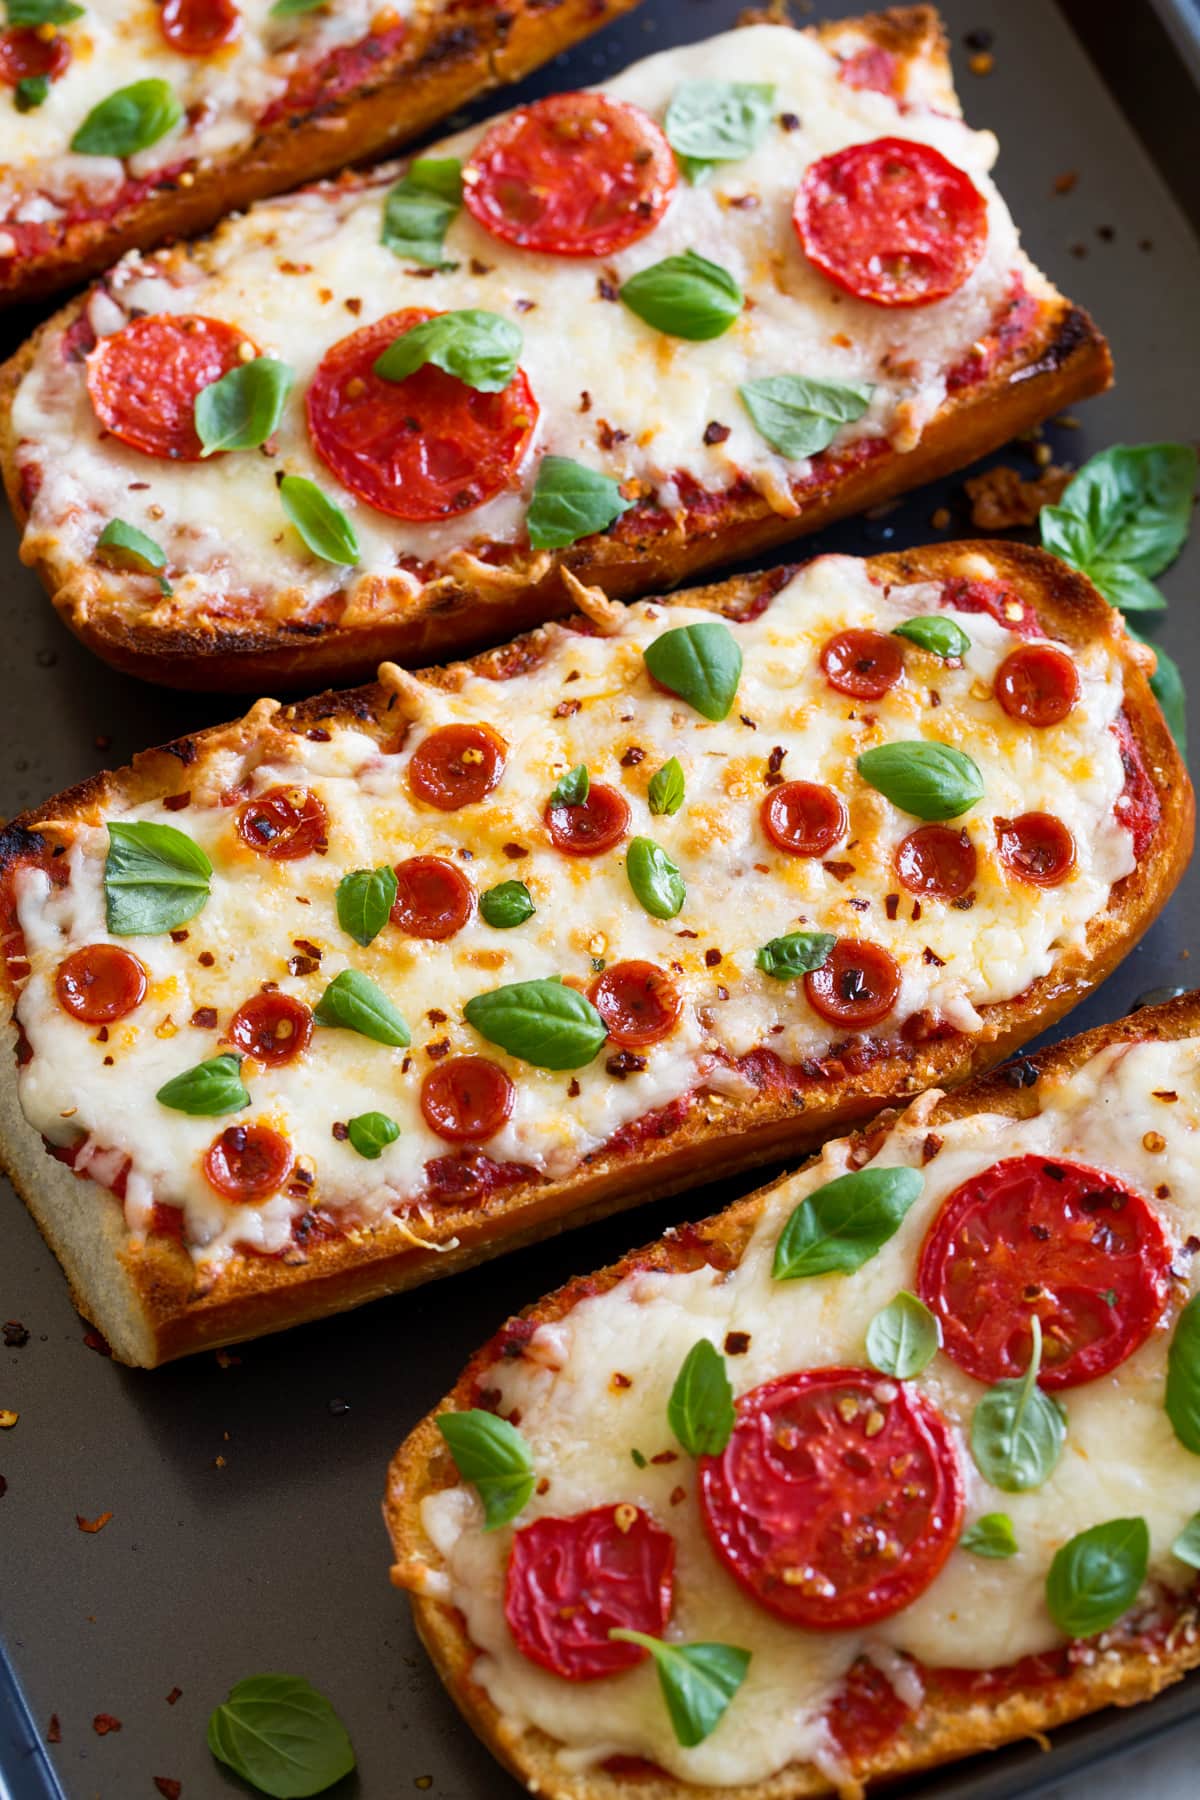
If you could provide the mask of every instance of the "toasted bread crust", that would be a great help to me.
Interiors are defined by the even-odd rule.
[[[1034,1735],[1107,1705],[1129,1706],[1148,1699],[1200,1664],[1200,1637],[1180,1632],[1174,1648],[1118,1648],[1054,1681],[988,1698],[938,1690],[883,1748],[855,1763],[852,1777],[838,1786],[810,1764],[789,1766],[766,1780],[730,1787],[700,1787],[663,1773],[639,1775],[635,1782],[605,1769],[565,1770],[553,1740],[536,1729],[514,1734],[470,1674],[475,1655],[459,1611],[421,1590],[429,1570],[437,1571],[441,1558],[421,1527],[421,1504],[428,1495],[461,1481],[434,1420],[437,1414],[476,1405],[475,1378],[487,1350],[469,1364],[454,1391],[409,1435],[390,1465],[383,1511],[395,1558],[391,1579],[410,1591],[416,1627],[444,1683],[464,1717],[495,1756],[534,1792],[555,1800],[679,1800],[803,1800],[826,1793],[861,1794],[861,1783],[905,1775]],[[928,1118],[932,1128],[981,1111],[1023,1119],[1037,1112],[1040,1078],[1066,1079],[1106,1046],[1129,1040],[1173,1040],[1200,1032],[1200,991],[1057,1044],[1011,1070],[999,1069],[943,1097]],[[737,1262],[749,1241],[764,1203],[787,1176],[682,1234],[670,1234],[586,1280],[587,1293],[605,1292],[635,1268],[679,1269],[707,1256],[724,1268]],[[582,1283],[570,1283],[520,1315],[541,1324],[562,1317],[581,1295]]]

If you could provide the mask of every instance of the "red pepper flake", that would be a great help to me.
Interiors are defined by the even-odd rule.
[[[629,1074],[643,1072],[647,1066],[646,1059],[624,1049],[607,1059],[605,1065],[606,1071],[615,1078],[623,1081]]]
[[[432,1059],[436,1060],[448,1055],[450,1048],[450,1043],[448,1037],[424,1046],[426,1055]]]
[[[731,427],[714,420],[708,423],[703,434],[703,443],[708,446],[714,446],[725,442],[731,436]]]
[[[23,1348],[29,1341],[30,1333],[21,1321],[15,1320],[5,1321],[2,1328],[4,1348]]]
[[[610,1386],[616,1390],[626,1390],[632,1387],[633,1383],[631,1378],[620,1371],[615,1371],[610,1380]]]
[[[94,1328],[90,1328],[84,1333],[83,1340],[84,1345],[102,1356],[111,1357],[112,1353],[111,1348],[103,1335]]]
[[[346,1141],[349,1136],[348,1125],[340,1121],[335,1121],[331,1128],[332,1135],[334,1139],[340,1142]]]
[[[521,860],[529,854],[527,847],[509,841],[503,847],[503,854],[510,860]]]
[[[658,1466],[667,1466],[678,1460],[678,1453],[671,1450],[667,1450],[656,1454],[650,1458],[652,1464]]]
[[[597,293],[599,298],[608,302],[616,302],[619,297],[619,291],[613,282],[602,276],[597,278]]]
[[[166,1697],[166,1703],[173,1707],[181,1697],[183,1690],[176,1685]]]
[[[680,1504],[686,1497],[686,1489],[682,1486],[677,1486],[673,1490],[669,1498],[669,1503],[673,1506]]]
[[[48,1744],[59,1744],[61,1740],[61,1724],[57,1713],[51,1713],[46,1733],[46,1740]]]
[[[305,732],[306,737],[309,741],[320,742],[326,742],[330,741],[330,733],[322,727],[313,727]]]
[[[535,1492],[540,1496],[544,1496],[549,1490],[551,1485],[548,1477],[542,1477],[537,1484]]]
[[[578,1079],[573,1077],[569,1084],[567,1092],[569,1097],[574,1098],[578,1097],[582,1091]]]
[[[778,745],[772,748],[768,758],[766,772],[764,776],[764,785],[771,786],[779,785],[783,779],[781,771],[783,762],[787,754],[786,748]]]
[[[179,1780],[162,1776],[156,1776],[152,1778],[157,1791],[167,1800],[179,1800],[182,1793],[182,1784]]]
[[[93,1730],[97,1735],[102,1737],[114,1732],[118,1732],[123,1729],[122,1722],[112,1715],[105,1713],[98,1713],[93,1720]]]
[[[927,1164],[936,1158],[943,1146],[944,1141],[942,1137],[935,1133],[929,1133],[924,1139],[922,1147],[922,1164]]]
[[[801,122],[798,115],[790,111],[780,113],[778,122],[782,130],[789,133],[799,129]]]
[[[215,956],[210,951],[202,951],[197,958],[198,963],[204,967],[212,967],[215,962]]]
[[[939,968],[945,966],[945,959],[940,958],[928,945],[923,949],[923,959],[925,963]]]
[[[575,699],[569,699],[561,702],[556,705],[553,716],[557,718],[564,718],[572,716],[580,711],[582,703]]]
[[[185,927],[170,931],[170,937],[173,942],[178,944],[187,941],[190,935],[189,931]]]
[[[638,746],[634,745],[629,747],[620,758],[620,766],[626,768],[637,767],[645,758],[645,751]]]
[[[855,865],[846,861],[824,861],[821,866],[839,882],[844,882],[850,874],[855,873]]]
[[[296,954],[289,958],[287,965],[290,973],[295,977],[303,977],[315,972],[319,967],[320,960],[319,956],[315,958],[307,955]]]
[[[215,1008],[206,1006],[195,1009],[190,1022],[193,1027],[204,1029],[214,1029],[218,1022],[218,1015]]]
[[[166,810],[173,812],[186,809],[191,801],[191,790],[165,797],[162,803]]]
[[[76,1515],[76,1524],[80,1531],[87,1534],[95,1534],[103,1530],[113,1517],[112,1510],[104,1512],[93,1519],[88,1519],[80,1515]]]
[[[0,1475],[0,1498],[3,1498],[7,1491],[8,1485],[7,1480],[4,1476]]]
[[[731,1331],[726,1334],[724,1342],[724,1349],[727,1355],[738,1355],[746,1353],[750,1349],[751,1339],[750,1333],[739,1331]]]

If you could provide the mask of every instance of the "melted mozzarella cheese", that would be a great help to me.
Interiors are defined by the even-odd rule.
[[[730,1061],[765,1043],[790,1063],[824,1052],[835,1034],[808,1005],[802,982],[778,982],[757,971],[754,954],[768,938],[802,927],[875,940],[902,969],[901,997],[884,1031],[925,1010],[968,1032],[980,1027],[979,1007],[1022,993],[1085,937],[1114,883],[1133,866],[1130,836],[1112,811],[1125,779],[1111,724],[1122,702],[1120,664],[1102,643],[1078,654],[1082,698],[1063,725],[1035,734],[1014,724],[989,697],[996,665],[1016,640],[987,615],[957,615],[972,643],[960,669],[905,644],[906,677],[864,718],[825,682],[817,658],[830,635],[849,626],[889,627],[938,607],[939,589],[927,584],[881,590],[856,558],[824,557],[806,566],[755,621],[731,626],[745,659],[734,711],[715,725],[649,682],[642,650],[666,628],[710,615],[652,602],[620,609],[616,635],[592,638],[552,626],[546,656],[532,672],[499,682],[468,672],[455,693],[413,684],[418,711],[401,751],[390,755],[357,729],[333,726],[327,743],[292,734],[188,770],[193,802],[181,812],[150,801],[121,816],[172,823],[202,844],[216,867],[211,898],[178,944],[168,936],[127,940],[151,973],[148,999],[101,1044],[57,1005],[53,977],[64,954],[106,939],[102,878],[107,836],[101,824],[76,830],[67,887],[52,891],[40,871],[23,874],[18,907],[33,966],[17,1009],[34,1054],[20,1073],[22,1107],[32,1124],[55,1144],[79,1138],[132,1157],[126,1216],[140,1228],[152,1197],[185,1207],[188,1238],[201,1258],[221,1258],[236,1241],[276,1251],[286,1244],[292,1215],[314,1201],[368,1223],[423,1195],[425,1161],[446,1151],[419,1113],[419,1081],[441,1050],[495,1054],[517,1084],[513,1115],[486,1153],[562,1177],[626,1123],[697,1088],[750,1093]],[[251,1114],[285,1132],[316,1177],[310,1196],[230,1209],[207,1185],[199,1164],[214,1122],[165,1110],[153,1096],[167,1078],[217,1052],[233,1011],[267,980],[314,1006],[328,981],[348,965],[363,969],[396,1001],[414,1033],[411,1056],[341,1030],[318,1029],[306,1054],[291,1066],[253,1072]],[[572,1076],[529,1067],[482,1044],[461,1017],[469,997],[507,982],[561,974],[588,984],[599,965],[632,958],[668,970],[684,1001],[679,1026],[624,1080],[607,1071],[604,1054]],[[914,824],[854,775],[854,756],[874,742],[924,735],[966,748],[981,768],[987,794],[966,823],[980,858],[973,906],[898,896],[893,852]],[[361,951],[337,927],[334,894],[344,873],[417,854],[452,858],[480,891],[514,877],[527,882],[538,912],[517,930],[493,930],[478,916],[447,942],[414,941],[390,926]],[[644,912],[629,890],[623,852],[573,859],[550,846],[541,814],[557,778],[580,761],[630,803],[630,834],[655,838],[681,867],[689,891],[681,914],[665,923]],[[454,721],[486,721],[509,745],[505,776],[485,803],[446,814],[412,803],[405,780],[409,758],[429,730]],[[851,828],[835,869],[776,851],[759,824],[768,759],[779,746],[784,776],[824,782],[846,798]],[[220,794],[242,782],[255,794],[282,784],[312,787],[329,812],[329,854],[272,863],[243,845]],[[1080,856],[1073,877],[1054,889],[1014,889],[995,858],[992,818],[1037,808],[1069,822]],[[402,1135],[374,1162],[331,1136],[333,1124],[374,1109],[396,1118]],[[648,781],[671,754],[684,768],[688,799],[672,818],[649,814]],[[323,954],[319,970],[293,974],[288,961],[314,942]],[[189,1024],[199,1007],[217,1010],[217,1029]]]
[[[1173,1305],[1148,1342],[1111,1375],[1062,1394],[1070,1422],[1061,1461],[1040,1490],[1013,1495],[990,1488],[970,1460],[965,1433],[982,1389],[939,1353],[915,1382],[950,1422],[967,1488],[967,1522],[993,1510],[1010,1514],[1020,1550],[1013,1558],[991,1562],[958,1549],[924,1595],[872,1632],[807,1633],[760,1610],[716,1561],[701,1525],[691,1460],[635,1468],[631,1447],[648,1457],[677,1448],[666,1421],[667,1399],[683,1358],[701,1336],[720,1348],[729,1329],[746,1333],[750,1348],[725,1362],[738,1395],[779,1374],[810,1367],[866,1364],[864,1334],[873,1315],[902,1289],[914,1289],[919,1248],[942,1202],[963,1180],[1001,1158],[1030,1154],[1072,1158],[1113,1172],[1149,1196],[1176,1245],[1200,1230],[1193,1175],[1200,1122],[1200,1041],[1107,1049],[1066,1083],[1040,1086],[1041,1112],[1025,1122],[985,1113],[939,1127],[942,1149],[924,1166],[928,1095],[887,1136],[874,1165],[922,1167],[924,1188],[894,1237],[857,1273],[778,1283],[770,1275],[775,1242],[795,1205],[850,1166],[847,1141],[830,1144],[817,1164],[771,1192],[746,1253],[734,1272],[636,1273],[536,1333],[525,1358],[506,1359],[479,1374],[504,1415],[516,1408],[541,1482],[521,1521],[625,1501],[644,1507],[676,1538],[675,1602],[668,1638],[736,1644],[753,1653],[747,1678],[711,1738],[690,1751],[675,1742],[650,1664],[604,1682],[566,1683],[525,1660],[515,1648],[503,1616],[503,1579],[512,1532],[485,1533],[474,1492],[458,1487],[425,1499],[421,1515],[479,1655],[471,1669],[514,1733],[536,1726],[556,1740],[573,1767],[620,1752],[647,1757],[686,1781],[719,1786],[762,1781],[790,1763],[834,1758],[821,1715],[853,1659],[866,1651],[887,1671],[898,1651],[933,1666],[991,1669],[1060,1643],[1044,1604],[1044,1577],[1055,1550],[1078,1531],[1115,1516],[1142,1515],[1151,1530],[1151,1578],[1178,1586],[1193,1573],[1170,1555],[1171,1543],[1196,1508],[1196,1461],[1175,1439],[1162,1403],[1166,1345],[1178,1310]],[[1179,1095],[1171,1105],[1155,1097],[1155,1090]]]

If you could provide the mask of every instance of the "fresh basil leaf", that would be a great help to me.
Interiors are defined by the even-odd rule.
[[[630,886],[641,905],[651,916],[664,920],[676,917],[686,900],[686,886],[680,871],[667,852],[649,838],[635,837],[629,844],[626,860],[626,871]]]
[[[651,642],[644,652],[645,665],[652,677],[714,723],[724,719],[732,709],[742,672],[742,652],[727,625],[714,619],[672,628]]]
[[[384,1150],[400,1137],[400,1127],[393,1119],[377,1110],[350,1118],[347,1123],[348,1139],[353,1149],[365,1159],[376,1160],[380,1158]]]
[[[797,931],[770,940],[759,949],[755,958],[756,966],[764,973],[777,980],[784,981],[798,978],[821,967],[827,961],[836,941],[833,934]]]
[[[1146,1521],[1139,1516],[1106,1521],[1075,1535],[1056,1552],[1047,1575],[1045,1587],[1047,1608],[1056,1626],[1071,1639],[1088,1638],[1113,1626],[1135,1601],[1147,1575],[1150,1543]]]
[[[872,1366],[883,1374],[899,1379],[909,1379],[920,1373],[931,1361],[941,1344],[941,1328],[938,1319],[920,1299],[907,1290],[901,1290],[891,1302],[873,1317],[867,1330],[866,1345],[868,1359]]]
[[[373,372],[384,379],[398,383],[429,363],[479,392],[500,392],[512,384],[522,346],[522,333],[516,325],[496,313],[475,308],[439,314],[418,324],[398,338],[375,360]]]
[[[434,1419],[464,1480],[475,1486],[485,1510],[485,1531],[492,1531],[512,1521],[528,1503],[534,1488],[534,1470],[529,1446],[518,1430],[508,1421],[489,1412],[477,1409],[440,1414]]]
[[[1172,1554],[1193,1568],[1200,1569],[1200,1512],[1196,1512],[1189,1520],[1172,1544]]]
[[[239,1055],[227,1053],[207,1060],[171,1079],[157,1090],[156,1098],[164,1106],[190,1115],[217,1116],[238,1111],[249,1105],[251,1098],[239,1075],[243,1058]]]
[[[657,816],[674,814],[679,811],[685,800],[685,780],[682,767],[677,758],[672,757],[652,776],[648,789],[648,803],[651,814]]]
[[[142,821],[108,823],[109,846],[104,867],[107,930],[114,936],[157,935],[186,923],[201,911],[209,896],[213,867],[207,855],[195,841],[172,826]]]
[[[1200,1455],[1200,1292],[1191,1298],[1179,1315],[1168,1350],[1165,1395],[1165,1407],[1177,1439],[1192,1454]]]
[[[345,969],[329,984],[312,1014],[317,1023],[329,1027],[348,1029],[389,1047],[407,1047],[411,1041],[410,1032],[400,1013],[372,980],[357,970]]]
[[[551,792],[550,797],[550,805],[576,805],[586,803],[590,790],[590,778],[586,764],[580,763],[572,768],[560,779]]]
[[[1186,757],[1187,747],[1186,714],[1186,693],[1180,668],[1166,651],[1156,644],[1152,644],[1157,660],[1156,672],[1148,682],[1182,755]],[[1143,643],[1151,643],[1144,634],[1127,621],[1127,627],[1134,638]]]
[[[406,261],[433,268],[448,267],[444,252],[445,235],[462,205],[462,163],[456,158],[419,158],[411,163],[403,176],[390,188],[384,202],[381,236],[382,244]]]
[[[684,1449],[692,1456],[719,1455],[727,1446],[735,1421],[733,1394],[723,1358],[708,1339],[701,1338],[687,1355],[681,1367],[668,1402],[667,1417],[670,1428]]]
[[[617,480],[567,458],[547,455],[540,464],[527,515],[527,532],[533,549],[563,548],[606,529],[633,505],[622,497]]]
[[[73,136],[70,148],[79,154],[127,158],[159,141],[183,121],[184,110],[169,84],[160,78],[146,78],[116,91],[92,108]]]
[[[661,1690],[677,1741],[686,1749],[700,1744],[714,1731],[745,1678],[752,1655],[743,1649],[717,1643],[673,1644],[632,1629],[616,1628],[609,1630],[610,1639],[634,1643],[649,1651],[655,1661]]]
[[[330,4],[332,0],[276,0],[270,9],[269,16],[283,18],[301,16],[320,9]]]
[[[968,755],[950,746],[929,739],[879,745],[862,753],[857,760],[857,770],[869,784],[900,809],[926,821],[940,821],[962,816],[984,797],[984,783],[978,767]]]
[[[688,178],[694,182],[704,179],[715,164],[742,159],[755,151],[768,129],[775,92],[773,85],[700,80],[682,83],[673,96],[664,121],[665,134]]]
[[[1018,1553],[1018,1546],[1011,1518],[1005,1513],[991,1513],[982,1516],[964,1531],[959,1541],[959,1548],[977,1556],[997,1560],[1006,1559]]]
[[[204,457],[223,452],[256,448],[270,438],[279,425],[295,376],[289,365],[269,357],[257,357],[232,369],[198,393],[194,403],[194,421]]]
[[[361,946],[367,947],[387,923],[397,890],[397,879],[392,866],[384,865],[375,869],[361,869],[350,872],[340,881],[336,895],[337,916],[340,927]]]
[[[259,1791],[278,1800],[302,1800],[325,1791],[355,1769],[355,1754],[349,1736],[329,1701],[302,1678],[285,1675],[263,1675],[242,1680],[233,1687],[227,1699],[211,1714],[206,1738],[211,1753]]]
[[[608,1035],[599,1013],[584,995],[555,977],[512,983],[473,997],[464,1007],[464,1017],[484,1038],[531,1065],[556,1070],[578,1069],[593,1060]]]
[[[118,518],[114,518],[104,527],[97,540],[96,548],[108,553],[106,559],[118,567],[131,566],[138,570],[156,575],[164,595],[171,595],[171,585],[161,573],[167,562],[165,551],[151,538],[137,528]]]
[[[479,910],[486,923],[496,929],[511,929],[523,923],[535,914],[536,908],[527,886],[519,880],[511,880],[496,885],[481,894],[479,900]]]
[[[913,642],[926,651],[943,659],[962,659],[969,652],[971,640],[961,626],[945,615],[931,615],[911,618],[893,629],[893,634]]]
[[[1043,546],[1085,573],[1113,604],[1134,609],[1163,604],[1148,583],[1172,563],[1186,540],[1197,478],[1196,450],[1184,444],[1161,443],[1138,446],[1113,446],[1089,460],[1070,482],[1057,506],[1043,508],[1039,519]]]
[[[1022,1378],[1001,1380],[992,1386],[974,1408],[970,1430],[970,1446],[973,1459],[987,1482],[1005,1492],[1025,1492],[1042,1486],[1056,1467],[1066,1436],[1067,1416],[1062,1404],[1036,1384],[1042,1356],[1042,1331],[1036,1312],[1029,1317],[1033,1340],[1029,1365]]]
[[[279,484],[279,496],[283,509],[306,545],[315,555],[331,563],[350,566],[360,561],[360,548],[353,528],[345,513],[325,495],[318,485],[306,477],[287,474]]]
[[[723,335],[740,315],[745,300],[739,284],[727,270],[689,249],[680,255],[669,257],[633,275],[619,290],[622,302],[646,323],[665,334],[692,341],[704,341]]]
[[[905,1167],[867,1167],[835,1178],[810,1194],[792,1212],[776,1244],[772,1273],[775,1280],[789,1280],[833,1273],[852,1273],[865,1264],[892,1237],[922,1190],[923,1178],[916,1169]]]
[[[868,408],[874,389],[871,383],[841,384],[787,374],[760,378],[740,386],[739,395],[760,435],[781,454],[790,459],[808,458],[827,448],[843,424],[859,420]]]
[[[45,74],[22,77],[17,81],[14,91],[14,102],[17,112],[24,114],[35,110],[44,104],[50,93],[50,78]]]
[[[45,25],[64,25],[84,16],[84,8],[67,0],[7,0],[5,11],[8,25],[12,27],[37,27]]]

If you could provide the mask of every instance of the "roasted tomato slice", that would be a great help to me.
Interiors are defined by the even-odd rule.
[[[1010,873],[1020,880],[1036,886],[1049,887],[1058,885],[1068,878],[1076,866],[1076,845],[1069,828],[1054,815],[1043,813],[1027,813],[1012,819],[996,818],[995,825],[999,858]]]
[[[803,977],[809,1005],[827,1022],[844,1028],[861,1029],[877,1023],[891,1011],[900,995],[901,971],[889,953],[879,946],[863,940],[838,939],[824,965]]]
[[[136,318],[114,334],[101,338],[87,358],[87,387],[96,417],[105,431],[126,445],[152,457],[189,462],[201,460],[203,448],[194,424],[194,405],[199,392],[259,353],[241,329],[227,322],[199,315],[163,314]]]
[[[70,65],[72,55],[71,46],[66,37],[57,32],[43,38],[40,27],[22,26],[0,32],[0,83],[14,88],[23,80],[45,77],[52,83],[60,79]]]
[[[1061,722],[1067,718],[1080,698],[1080,682],[1074,663],[1065,652],[1049,644],[1023,644],[1011,652],[999,666],[994,683],[995,696],[1003,711],[1016,721],[1038,728],[1044,728]]]
[[[893,636],[868,629],[852,628],[837,634],[826,643],[821,654],[821,667],[831,686],[841,693],[856,699],[879,700],[896,684],[903,672],[903,654],[899,640]]]
[[[418,855],[395,866],[397,892],[390,914],[392,922],[408,935],[426,940],[443,941],[453,936],[468,923],[474,911],[474,894],[470,883],[457,866],[443,858]]]
[[[203,1158],[203,1171],[211,1186],[227,1198],[236,1202],[250,1202],[265,1198],[279,1189],[290,1175],[294,1159],[292,1147],[286,1138],[272,1128],[257,1124],[228,1126],[214,1141]]]
[[[783,784],[771,790],[763,800],[760,815],[764,831],[772,843],[787,854],[804,857],[821,857],[845,835],[848,825],[848,816],[842,799],[828,787],[804,781],[796,781]]]
[[[585,801],[575,804],[552,802],[545,808],[544,821],[551,841],[556,849],[571,856],[596,856],[613,848],[625,835],[630,821],[630,808],[623,795],[608,785],[592,783]]]
[[[452,811],[480,801],[496,787],[504,771],[506,745],[488,726],[462,724],[442,727],[431,732],[419,743],[410,760],[408,772],[409,787],[415,798],[444,811]]]
[[[237,1049],[266,1066],[279,1067],[296,1059],[307,1046],[312,1034],[312,1014],[306,1005],[294,997],[278,991],[268,991],[251,996],[238,1010],[231,1021],[228,1036]]]
[[[977,873],[977,853],[965,829],[956,829],[940,824],[930,824],[919,827],[905,837],[897,848],[895,862],[897,877],[904,888],[913,894],[950,900],[959,898],[971,888]]]
[[[670,1034],[679,1019],[682,1003],[679,993],[668,976],[654,964],[643,961],[624,961],[612,965],[597,977],[589,989],[589,997],[599,1013],[612,1040],[623,1047],[640,1048],[659,1042]]]
[[[328,819],[324,804],[313,791],[302,787],[278,786],[240,806],[236,822],[239,835],[249,847],[270,860],[289,861],[324,851],[327,845]]]
[[[142,1002],[148,989],[145,967],[136,956],[121,947],[104,942],[81,947],[66,957],[57,970],[55,988],[59,1003],[68,1014],[83,1024],[111,1024],[127,1016]]]
[[[515,1097],[514,1085],[505,1071],[492,1060],[479,1056],[461,1056],[436,1064],[423,1078],[420,1099],[422,1115],[432,1131],[450,1142],[483,1141],[499,1131],[511,1115]]]
[[[241,34],[241,16],[234,0],[163,0],[159,15],[160,30],[168,45],[181,54],[192,56],[208,55],[235,41]]]

